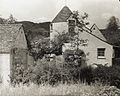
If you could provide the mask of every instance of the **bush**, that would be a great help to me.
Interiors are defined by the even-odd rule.
[[[17,64],[15,67],[13,74],[10,76],[10,79],[13,86],[18,85],[22,83],[23,84],[29,84],[31,80],[32,69],[30,67],[26,69],[22,64]]]
[[[65,60],[65,62],[74,62],[77,67],[83,67],[87,66],[86,61],[86,56],[84,52],[85,51],[83,51],[79,49],[72,50],[68,49],[67,50],[66,49],[63,55],[63,56]]]
[[[93,68],[91,66],[87,66],[87,67],[81,69],[80,76],[81,81],[84,82],[88,83],[90,85],[92,83],[93,79]]]
[[[94,68],[93,75],[93,81],[98,81],[102,83],[103,84],[107,84],[112,86],[116,86],[116,87],[120,88],[120,66],[116,66],[106,67],[102,66],[104,67],[99,67],[95,69]]]
[[[83,82],[85,82],[89,84],[98,82],[104,85],[117,86],[115,87],[120,88],[120,66],[113,66],[109,67],[103,66],[98,66],[97,68],[93,69],[94,68],[87,66],[89,67],[82,68],[80,72],[80,80]]]
[[[47,82],[48,83],[52,85],[58,84],[59,82],[66,83],[78,83],[76,82],[80,81],[80,76],[81,66],[78,65],[74,62],[70,62],[56,63],[56,61],[55,60],[51,61],[43,60],[39,60],[38,64],[37,65],[34,69],[33,72],[32,81],[37,84],[42,84]]]

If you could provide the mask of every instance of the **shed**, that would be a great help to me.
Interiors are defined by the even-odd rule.
[[[8,82],[9,80],[10,82],[10,76],[9,78],[11,71],[11,66],[13,62],[12,57],[11,50],[15,48],[26,49],[27,49],[27,43],[24,32],[22,24],[0,24],[0,74],[3,84],[7,84]]]

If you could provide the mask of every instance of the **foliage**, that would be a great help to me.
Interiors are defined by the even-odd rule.
[[[84,83],[85,82],[89,84],[90,85],[93,81],[93,77],[94,79],[93,74],[93,68],[91,66],[87,66],[87,67],[82,68],[80,74],[81,83],[82,81]]]
[[[108,85],[107,87],[105,87],[96,94],[96,96],[119,96],[120,94],[120,90],[113,86],[109,87]]]
[[[12,13],[6,21],[7,24],[15,24],[16,20],[13,16]]]
[[[89,22],[87,21],[88,15],[89,14],[85,13],[82,15],[80,15],[78,11],[73,11],[73,17],[77,22],[77,27],[78,25],[81,29],[87,25],[89,25]]]
[[[87,66],[89,67],[85,67],[81,69],[80,74],[81,81],[86,82],[89,84],[97,82],[99,82],[104,85],[117,86],[115,87],[120,88],[120,67],[118,66],[106,67],[108,66],[98,66],[98,67],[94,69],[94,68]]]
[[[32,69],[29,67],[27,70],[23,65],[17,64],[15,67],[14,73],[10,76],[11,82],[11,83],[13,86],[21,84],[29,84],[31,80],[31,77]]]
[[[54,54],[58,55],[62,54],[62,45],[63,47],[64,43],[67,43],[73,38],[67,33],[62,32],[64,33],[57,35],[58,36],[53,39],[55,40],[51,40],[51,48],[50,53],[54,53]]]
[[[116,31],[119,27],[119,19],[114,16],[112,16],[111,18],[110,16],[109,22],[107,26],[107,29],[111,31]]]
[[[45,85],[39,85],[39,86],[34,84],[30,84],[30,86],[24,86],[22,85],[14,87],[10,86],[3,87],[5,86],[0,86],[1,87],[0,90],[0,96],[119,96],[120,92],[120,90],[114,87],[106,86],[98,86],[97,84],[89,86],[85,84],[59,84],[59,85],[54,87],[47,84]]]
[[[45,38],[43,39],[41,39],[38,41],[33,42],[30,44],[31,48],[29,50],[30,54],[33,56],[35,61],[39,60],[37,59],[42,59],[44,55],[45,54],[49,54],[50,50],[50,44],[49,39]]]
[[[53,85],[58,82],[60,81],[61,77],[60,78],[61,74],[60,76],[60,71],[56,66],[54,61],[40,60],[35,67],[33,71],[32,77],[32,81],[36,84],[41,84],[48,83],[52,85]]]
[[[13,15],[11,13],[9,17],[10,18],[4,19],[5,18],[0,18],[0,24],[15,24],[17,21]]]
[[[63,55],[64,58],[66,62],[72,62],[77,63],[74,65],[80,66],[78,67],[85,66],[86,66],[86,58],[85,54],[82,50],[78,49],[72,50],[69,49],[65,50],[65,51]]]
[[[48,83],[52,85],[57,84],[60,82],[66,83],[70,83],[72,82],[76,83],[80,81],[80,72],[82,67],[85,66],[85,62],[85,60],[81,59],[76,58],[80,56],[78,55],[81,55],[82,52],[79,50],[80,52],[75,53],[76,56],[74,62],[72,61],[62,62],[62,63],[55,61],[57,60],[48,61],[45,59],[39,60],[33,71],[33,79],[32,79],[34,83],[38,84],[42,84],[47,82]],[[84,62],[81,63],[82,60],[84,61]]]
[[[112,86],[116,86],[116,87],[120,88],[120,67],[118,66],[106,67],[102,66],[97,68],[93,71],[94,82],[95,81],[99,81],[103,83],[104,84],[108,84]]]

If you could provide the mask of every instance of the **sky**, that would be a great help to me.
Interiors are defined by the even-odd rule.
[[[0,17],[7,18],[8,18],[11,13],[18,21],[24,21],[41,22],[52,21],[53,19],[62,8],[66,5],[72,10],[70,11],[74,11],[78,10],[80,14],[83,14],[84,12],[88,13],[89,17],[88,18],[89,23],[90,21],[90,25],[94,24],[94,23],[100,28],[105,28],[108,21],[111,16],[115,16],[120,19],[120,4],[119,0],[0,0]]]

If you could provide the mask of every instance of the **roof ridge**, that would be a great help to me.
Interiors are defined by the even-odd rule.
[[[69,18],[72,13],[72,11],[68,8],[70,7],[64,6],[56,16],[52,21],[52,23],[60,22],[64,22]]]

